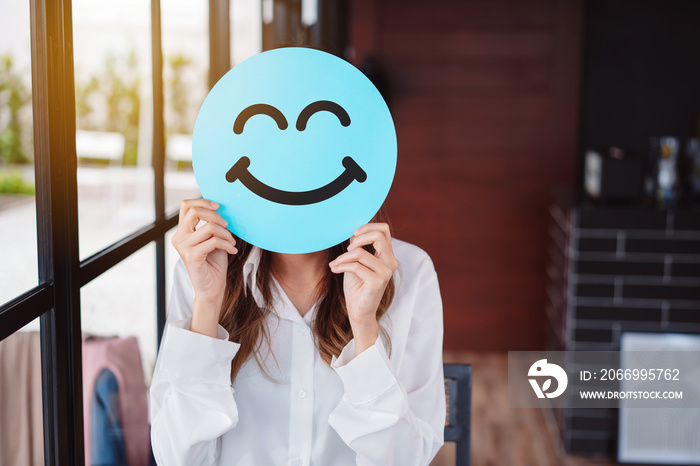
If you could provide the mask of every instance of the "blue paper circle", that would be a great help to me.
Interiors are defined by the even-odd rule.
[[[388,107],[374,85],[357,69],[342,59],[321,51],[303,48],[281,48],[261,53],[235,66],[213,88],[203,103],[196,121],[193,137],[193,168],[202,196],[220,204],[218,211],[229,223],[229,229],[240,238],[263,249],[285,253],[306,253],[326,249],[349,238],[355,229],[371,220],[388,194],[396,169],[397,147],[395,129]]]

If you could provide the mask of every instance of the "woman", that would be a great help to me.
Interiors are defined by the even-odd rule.
[[[151,399],[152,445],[158,465],[181,465],[427,465],[442,444],[445,419],[445,397],[442,364],[442,309],[436,273],[428,255],[417,247],[391,238],[387,223],[370,223],[359,228],[349,240],[328,250],[307,254],[275,254],[249,245],[231,235],[214,202],[201,199],[182,202],[178,228],[172,241],[181,257],[176,266],[167,323],[150,391]]]

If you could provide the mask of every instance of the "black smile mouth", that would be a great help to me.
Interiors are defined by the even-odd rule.
[[[343,158],[342,165],[346,168],[336,179],[324,186],[313,190],[296,192],[280,190],[266,185],[253,176],[248,170],[250,159],[244,155],[236,162],[226,174],[226,180],[231,183],[240,180],[242,184],[252,192],[261,197],[272,202],[288,205],[305,205],[317,203],[333,197],[349,186],[355,180],[362,184],[367,178],[366,172],[349,156]]]

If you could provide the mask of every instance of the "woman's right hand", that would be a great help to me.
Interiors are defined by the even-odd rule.
[[[207,327],[211,330],[211,322],[217,322],[225,291],[229,254],[236,254],[235,240],[231,232],[226,229],[227,223],[216,211],[218,204],[204,199],[183,200],[180,209],[178,226],[171,242],[178,252],[186,267],[195,292],[195,301],[193,305],[193,328],[196,320],[210,323]],[[200,221],[208,222],[199,228],[196,228]],[[202,317],[202,311],[208,314]],[[199,333],[212,333],[208,331]]]

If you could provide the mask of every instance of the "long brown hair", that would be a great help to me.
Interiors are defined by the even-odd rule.
[[[264,345],[270,346],[269,331],[265,321],[272,311],[273,296],[270,286],[272,267],[272,257],[269,251],[261,250],[260,261],[255,279],[257,287],[261,291],[263,302],[262,307],[257,304],[250,289],[246,291],[242,268],[254,247],[236,236],[236,245],[239,254],[230,256],[227,273],[227,283],[219,319],[220,325],[228,331],[230,340],[241,345],[232,362],[231,379],[233,381],[244,362],[253,356],[266,377],[271,378],[260,350]],[[320,298],[312,328],[315,344],[324,362],[330,364],[333,355],[338,356],[343,348],[353,338],[346,307],[343,286],[343,274],[334,274],[327,267],[318,294]],[[388,284],[382,297],[377,312],[377,321],[385,314],[394,297],[394,282],[392,278]],[[347,251],[349,239],[326,250],[329,261]],[[383,206],[371,221],[389,223]],[[389,336],[385,328],[380,325],[380,333],[390,352],[391,345]],[[374,253],[372,246],[366,246],[367,250]]]

